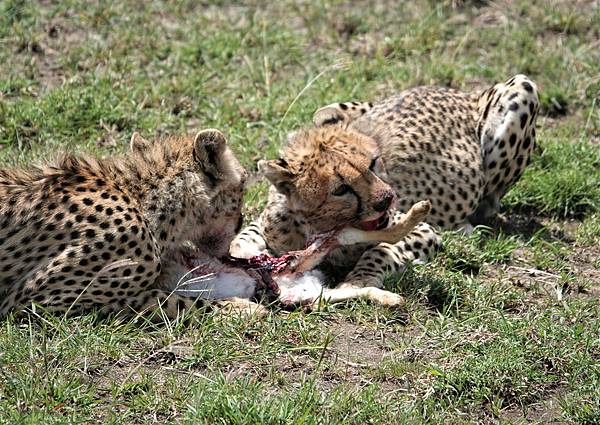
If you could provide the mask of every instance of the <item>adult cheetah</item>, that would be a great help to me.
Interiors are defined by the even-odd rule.
[[[409,261],[425,261],[433,255],[440,240],[433,228],[472,230],[474,225],[498,213],[500,199],[520,177],[529,161],[535,140],[535,124],[539,105],[536,85],[524,75],[516,75],[504,83],[497,84],[483,91],[468,93],[441,87],[417,87],[378,102],[353,102],[332,104],[315,111],[313,127],[292,134],[279,159],[259,162],[259,169],[272,184],[267,205],[261,216],[241,233],[232,244],[232,254],[239,256],[252,256],[266,249],[277,254],[302,247],[312,235],[335,228],[353,226],[369,230],[387,227],[396,213],[394,205],[401,211],[421,199],[429,199],[433,205],[426,222],[397,244],[380,243],[351,250],[339,250],[331,255],[331,261],[338,265],[355,265],[341,286],[381,286],[387,272],[400,272]]]
[[[95,308],[102,313],[121,312],[141,312],[160,308],[171,318],[206,301],[184,297],[161,288],[161,282],[171,280],[167,273],[161,273],[173,261],[178,248],[187,238],[216,256],[225,255],[232,239],[241,224],[240,211],[246,173],[228,147],[224,135],[216,129],[200,131],[193,137],[173,137],[150,143],[135,132],[131,140],[131,150],[126,155],[101,159],[65,155],[43,166],[0,170],[0,268],[1,316],[28,308],[32,302],[54,313],[83,313]]]

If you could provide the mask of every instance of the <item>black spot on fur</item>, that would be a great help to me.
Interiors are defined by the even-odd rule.
[[[338,117],[332,117],[322,122],[322,125],[330,125],[338,123],[338,122],[342,120]]]
[[[520,115],[520,123],[521,129],[524,129],[527,122],[528,116],[527,112]]]

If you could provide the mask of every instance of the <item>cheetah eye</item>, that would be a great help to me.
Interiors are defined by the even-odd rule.
[[[335,196],[342,196],[349,192],[351,188],[347,184],[343,184],[339,186],[331,193]]]
[[[370,171],[374,171],[376,166],[379,159],[380,158],[376,157],[374,158],[373,158],[370,164],[369,169]]]

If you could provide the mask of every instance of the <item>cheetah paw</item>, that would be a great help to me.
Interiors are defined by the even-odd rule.
[[[411,207],[408,213],[413,219],[417,221],[421,221],[427,217],[432,207],[432,203],[428,200],[424,200],[416,203]]]
[[[389,307],[402,307],[405,303],[405,299],[401,295],[388,291],[378,289],[379,293],[374,296],[370,299],[382,305]]]
[[[231,299],[223,300],[216,303],[219,313],[226,316],[239,316],[243,318],[249,318],[253,317],[260,318],[267,316],[269,312],[265,307],[257,303],[252,302],[248,300],[237,298],[233,298]]]

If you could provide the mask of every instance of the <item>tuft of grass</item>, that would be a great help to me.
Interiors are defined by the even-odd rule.
[[[560,324],[562,313],[554,309],[544,312],[533,309],[525,316],[517,318],[497,317],[486,326],[479,336],[468,338],[455,349],[461,351],[460,361],[437,374],[439,378],[434,385],[435,395],[431,400],[435,405],[445,409],[457,403],[491,404],[493,413],[499,414],[500,409],[512,404],[523,406],[564,384],[559,377],[565,373],[569,375],[583,366],[590,366],[592,375],[598,376],[594,366],[599,347],[592,333],[576,325],[572,328],[564,328]]]
[[[549,139],[540,143],[540,149],[534,155],[531,166],[527,168],[522,178],[512,190],[504,197],[503,202],[510,210],[517,211],[521,210],[554,217],[581,217],[588,213],[598,211],[600,206],[600,149],[596,146],[583,142],[572,142],[561,139]]]
[[[445,267],[451,270],[460,271],[468,271],[476,273],[480,271],[484,264],[489,263],[500,263],[507,262],[511,257],[511,253],[519,246],[516,235],[507,235],[500,233],[495,235],[491,228],[483,226],[477,226],[471,235],[467,236],[455,235],[448,233],[444,235],[443,245],[445,252]]]
[[[600,243],[600,213],[595,213],[585,218],[582,224],[577,229],[576,235],[577,241],[581,244],[590,246],[596,244]]]
[[[212,382],[206,382],[196,387],[183,417],[191,423],[212,423],[247,424],[251,423],[262,424],[300,423],[307,424],[335,423],[340,424],[363,424],[375,419],[379,424],[386,420],[397,420],[390,399],[380,399],[377,385],[369,385],[359,389],[340,386],[326,392],[321,391],[313,380],[307,379],[288,389],[273,389],[254,379],[241,378],[231,381],[220,375]]]

